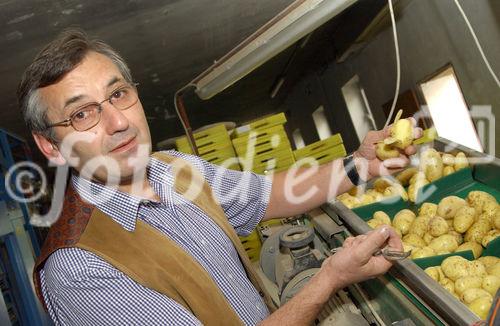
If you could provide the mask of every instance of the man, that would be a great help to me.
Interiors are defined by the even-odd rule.
[[[298,214],[319,206],[337,193],[346,191],[356,183],[356,168],[345,167],[342,159],[322,166],[312,174],[303,169],[293,172],[303,179],[292,186],[294,194],[303,194],[313,189],[307,200],[290,200],[289,174],[279,172],[272,180],[263,176],[227,170],[210,164],[196,157],[173,152],[163,157],[178,157],[196,170],[185,175],[188,181],[195,179],[196,171],[203,174],[202,201],[184,196],[177,191],[182,181],[168,160],[150,158],[151,140],[146,118],[128,67],[118,54],[102,42],[88,39],[84,33],[72,30],[63,33],[40,52],[25,72],[18,91],[19,102],[26,121],[40,150],[52,163],[72,165],[73,172],[61,219],[69,229],[52,229],[35,271],[35,278],[43,302],[56,325],[164,324],[181,325],[216,324],[210,311],[221,307],[220,323],[300,325],[312,323],[324,304],[334,292],[348,285],[385,273],[392,265],[381,256],[371,256],[375,251],[385,246],[402,249],[401,241],[391,228],[385,227],[346,241],[343,250],[327,259],[320,270],[296,296],[281,308],[270,314],[246,264],[231,233],[248,235],[261,220]],[[398,161],[380,161],[375,157],[374,144],[386,136],[386,131],[370,132],[354,157],[355,166],[362,171],[362,163],[367,161],[366,178],[395,171],[408,163],[407,155],[416,151],[410,146]],[[162,266],[152,267],[157,259],[163,259],[161,250],[156,252],[161,242],[168,258]],[[237,196],[228,196],[236,188],[246,189]],[[208,204],[212,191],[218,204]],[[202,287],[208,282],[215,286],[205,291]],[[190,284],[178,280],[192,276]],[[224,221],[214,218],[223,211]],[[196,276],[202,277],[208,276],[200,285]],[[224,319],[227,314],[234,314],[234,319]],[[140,230],[145,230],[145,238],[138,235]],[[115,252],[107,254],[108,247],[113,247]],[[125,261],[118,261],[110,254],[114,254]],[[203,289],[194,293],[191,286]],[[176,269],[186,271],[172,275]],[[164,276],[153,279],[156,272]]]

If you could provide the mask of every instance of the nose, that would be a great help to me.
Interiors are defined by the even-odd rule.
[[[122,111],[116,108],[110,103],[107,101],[102,103],[103,109],[101,113],[101,119],[106,131],[110,135],[128,129],[129,125],[129,121]]]

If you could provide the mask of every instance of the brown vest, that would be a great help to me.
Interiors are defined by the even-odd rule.
[[[230,305],[215,282],[202,266],[173,241],[152,227],[138,219],[134,231],[130,232],[126,230],[101,211],[81,199],[71,186],[66,193],[62,214],[50,230],[34,269],[34,282],[38,297],[45,306],[40,285],[39,272],[48,257],[57,249],[75,247],[89,251],[101,257],[139,284],[166,295],[188,309],[205,325],[240,325],[242,321]],[[152,156],[173,166],[175,177],[175,190],[200,208],[224,231],[235,247],[250,280],[257,289],[271,310],[276,308],[265,291],[233,228],[230,224],[220,205],[214,198],[210,187],[199,172],[183,160],[161,153],[156,153]]]

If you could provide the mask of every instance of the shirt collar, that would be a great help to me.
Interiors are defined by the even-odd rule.
[[[72,182],[75,189],[82,198],[84,200],[95,206],[100,210],[111,217],[116,222],[128,231],[132,231],[135,229],[136,221],[141,203],[141,199],[113,188],[81,177],[77,175],[72,175]]]

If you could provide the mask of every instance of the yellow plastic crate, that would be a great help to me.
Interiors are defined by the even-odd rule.
[[[223,149],[222,149],[201,155],[199,156],[201,157],[207,161],[212,162],[212,161],[228,159],[228,158],[235,157],[236,155],[232,146],[228,146]]]
[[[229,136],[227,132],[223,132],[225,133],[220,133],[206,137],[201,138],[195,140],[195,142],[199,152],[202,151],[204,147],[216,145],[221,144],[227,145],[232,144]],[[186,137],[184,137],[176,140],[176,146],[180,151],[180,149],[191,150],[189,143]]]
[[[330,148],[338,145],[343,143],[342,136],[338,133],[326,139],[312,143],[302,148],[295,150],[294,153],[296,160],[298,160],[304,157],[308,157],[312,156],[317,153],[322,152]]]
[[[280,125],[272,127],[258,130],[255,130],[244,135],[243,136],[232,139],[233,144],[235,147],[239,147],[246,146],[246,145],[250,139],[257,139],[257,140],[264,137],[271,136],[277,134],[286,135],[285,128],[281,125]]]
[[[316,153],[310,157],[316,160],[319,165],[326,163],[338,158],[345,157],[347,154],[345,148],[343,144],[340,144],[322,152]],[[311,165],[309,164],[302,164],[301,167],[308,167]],[[297,162],[299,161],[301,160],[297,160]]]
[[[294,158],[291,156],[287,157],[277,158],[272,158],[270,160],[260,164],[253,167],[252,171],[259,174],[269,174],[272,172],[278,172],[284,170],[285,170],[294,164],[295,162]],[[274,161],[271,166],[270,168],[269,164],[269,161],[271,160],[275,160]]]
[[[250,155],[253,157],[258,157],[267,153],[272,152],[276,152],[288,149],[291,151],[291,145],[287,137],[282,137],[277,141],[275,142],[269,139],[258,144],[256,144],[252,149],[250,145],[249,148],[235,148],[236,152],[237,152],[238,156],[246,158]]]
[[[284,113],[280,113],[267,117],[263,118],[245,125],[239,127],[235,129],[234,134],[235,137],[239,137],[247,133],[252,130],[267,128],[286,123],[286,118]]]

